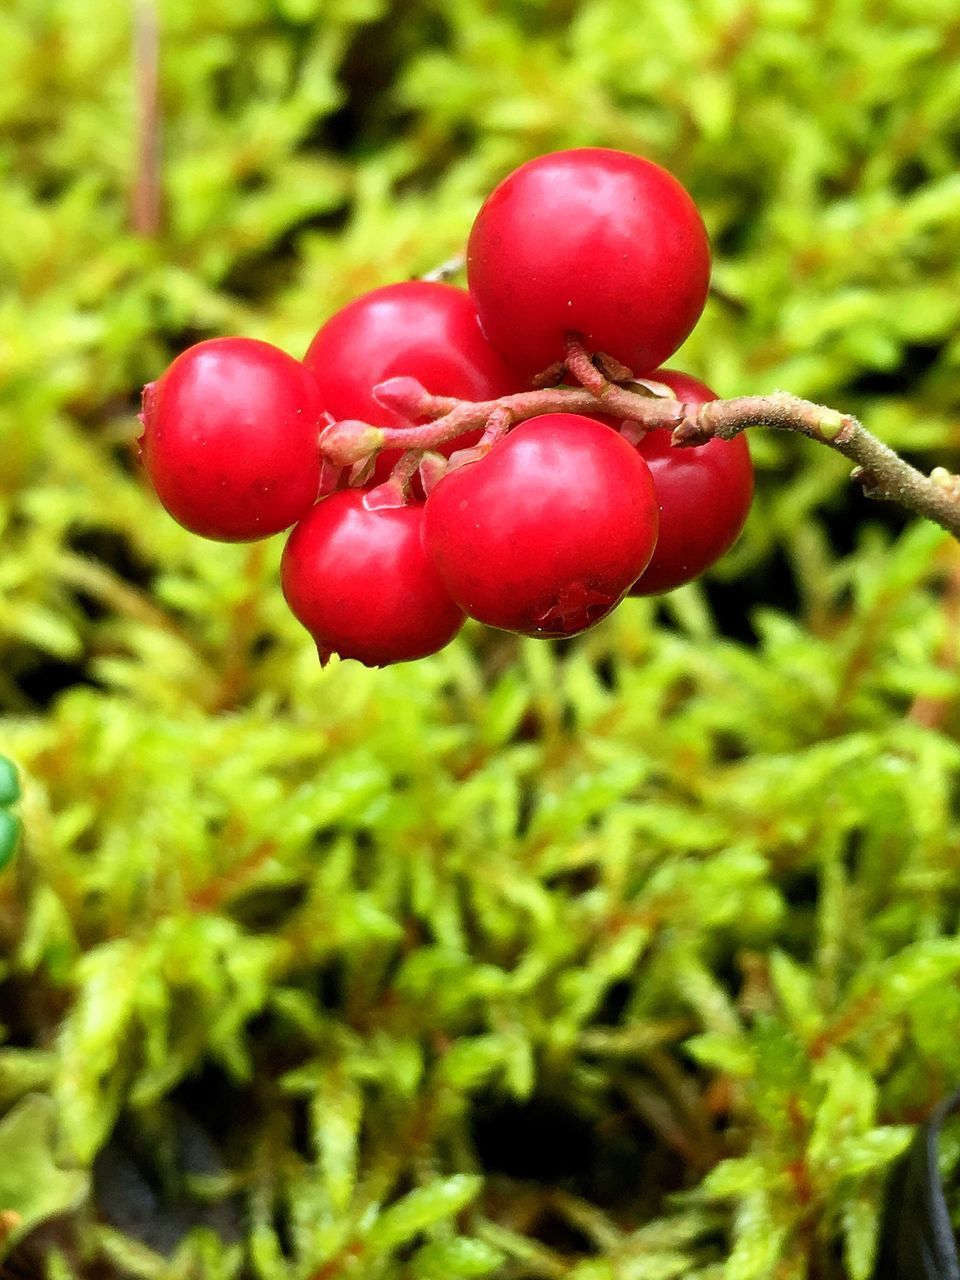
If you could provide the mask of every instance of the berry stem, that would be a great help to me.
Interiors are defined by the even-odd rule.
[[[567,335],[566,356],[566,369],[582,386],[600,399],[606,398],[608,391],[616,385],[607,378],[595,364],[578,335],[571,333]]]
[[[543,386],[496,400],[471,402],[432,395],[412,378],[395,379],[384,385],[391,406],[413,417],[432,419],[426,424],[379,430],[377,447],[421,451],[438,449],[444,443],[495,422],[500,431],[532,417],[555,413],[608,414],[635,425],[630,433],[668,427],[675,447],[697,446],[714,437],[729,440],[749,427],[765,427],[799,434],[835,450],[855,464],[852,476],[867,497],[894,502],[934,522],[960,541],[960,478],[937,466],[929,476],[916,469],[863,427],[854,416],[782,392],[714,401],[694,406],[660,394],[660,383],[637,380],[612,381],[603,370],[610,367],[601,355],[592,358],[575,336],[569,337],[565,368],[582,384]],[[360,445],[359,424],[351,424]],[[464,450],[463,463],[474,451]],[[344,455],[341,441],[337,460]]]
[[[391,471],[390,480],[400,487],[406,495],[410,484],[420,465],[423,450],[408,449],[398,460]]]
[[[411,482],[418,470],[423,456],[422,451],[410,449],[402,454],[393,467],[387,480],[369,491],[366,502],[368,509],[406,505],[409,500]]]

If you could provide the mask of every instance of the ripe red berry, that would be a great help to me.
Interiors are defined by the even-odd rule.
[[[705,304],[709,281],[710,257],[705,227],[689,194],[672,175],[646,158],[614,150],[587,148],[547,154],[524,164],[499,184],[484,203],[471,230],[468,248],[468,279],[484,333],[511,364],[530,377],[564,356],[564,333],[576,332],[589,350],[607,352],[639,374],[654,368],[673,353],[693,328]]]
[[[649,565],[629,593],[634,596],[664,593],[699,576],[732,546],[747,519],[753,492],[753,470],[746,438],[742,434],[731,440],[714,439],[690,448],[672,448],[670,429],[662,428],[648,432],[636,447],[650,469],[660,508],[660,529],[656,548]],[[686,374],[662,369],[651,376],[671,387],[678,399],[690,404],[700,404],[719,398],[709,387]]]
[[[481,333],[473,299],[465,290],[436,282],[410,281],[386,286],[361,295],[330,318],[316,334],[303,360],[317,377],[325,408],[336,419],[355,419],[388,428],[404,426],[406,419],[375,401],[372,388],[391,377],[415,377],[430,393],[472,400],[494,399],[517,389],[516,378]],[[374,481],[385,479],[399,454],[388,450],[378,457]],[[474,442],[478,433],[444,446],[444,453]]]
[[[292,532],[282,555],[281,576],[283,592],[290,609],[315,639],[323,662],[333,653],[376,667],[428,656],[448,644],[463,623],[463,614],[451,600],[422,544],[423,504],[369,507],[369,495],[356,489],[337,491],[316,505]]]
[[[318,495],[320,475],[319,435],[322,415],[319,391],[313,375],[298,361],[269,343],[242,337],[225,337],[202,342],[183,352],[157,381],[144,388],[140,447],[147,473],[161,503],[180,524],[195,533],[220,541],[257,540],[290,527],[310,509]]]
[[[650,473],[636,450],[615,432],[595,420],[571,414],[550,414],[520,424],[478,461],[463,465],[442,478],[427,498],[424,528],[425,544],[450,595],[467,614],[491,626],[535,636],[566,636],[590,627],[613,609],[648,563],[656,541],[658,513]]]

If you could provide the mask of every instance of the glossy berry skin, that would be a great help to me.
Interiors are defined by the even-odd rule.
[[[706,230],[690,195],[670,173],[645,158],[616,150],[585,148],[547,154],[522,165],[496,187],[479,212],[469,238],[467,264],[469,286],[486,336],[511,364],[529,378],[564,356],[564,333],[578,332],[588,350],[607,352],[639,375],[656,367],[679,347],[701,315],[709,284],[710,256]]]
[[[463,615],[448,595],[422,545],[423,504],[369,507],[367,494],[354,488],[334,493],[316,505],[291,533],[282,556],[281,577],[283,592],[291,611],[313,636],[323,662],[333,653],[375,667],[421,658],[439,650],[451,640],[464,621]]]
[[[657,545],[650,563],[629,594],[648,595],[664,593],[699,576],[729,549],[741,531],[749,513],[753,492],[753,470],[746,438],[742,434],[729,441],[714,439],[692,448],[672,448],[670,431],[665,428],[649,431],[636,448],[651,470],[660,508],[660,529]],[[672,387],[678,399],[691,404],[700,404],[719,398],[709,387],[688,375],[670,370],[661,370],[649,376]]]
[[[312,374],[300,362],[269,343],[242,337],[225,337],[202,342],[183,352],[157,381],[144,388],[140,453],[155,492],[168,512],[186,529],[216,541],[257,540],[290,527],[310,509],[318,494],[320,478],[319,433],[323,424],[319,389]]]
[[[395,376],[415,377],[430,393],[472,400],[494,399],[520,389],[516,377],[483,337],[472,298],[466,291],[444,283],[409,281],[381,287],[356,298],[327,321],[316,334],[303,360],[317,378],[326,410],[337,420],[354,419],[389,428],[406,425],[403,416],[381,406],[372,396],[374,386]],[[373,484],[384,480],[400,453],[387,450],[378,457]],[[475,441],[478,432],[442,447],[446,454]]]
[[[425,543],[451,596],[467,614],[491,626],[532,636],[568,636],[587,629],[611,611],[643,570],[654,551],[659,514],[649,470],[635,449],[616,432],[596,420],[571,414],[551,414],[521,423],[480,459],[451,471],[437,483],[427,500],[424,529]]]

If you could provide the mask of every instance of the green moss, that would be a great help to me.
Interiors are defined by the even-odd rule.
[[[523,642],[472,628],[435,659],[379,673],[337,663],[323,671],[278,591],[278,546],[220,548],[215,556],[158,510],[132,461],[138,388],[198,335],[246,331],[300,352],[330,311],[364,289],[429,269],[459,250],[485,190],[514,164],[550,148],[589,143],[637,149],[674,169],[701,203],[716,249],[715,296],[677,363],[729,395],[787,389],[852,413],[923,466],[960,470],[960,218],[957,23],[948,3],[726,4],[529,0],[499,6],[365,0],[168,0],[161,7],[164,216],[154,238],[130,234],[136,104],[126,7],[11,0],[0,14],[0,747],[21,769],[25,839],[0,878],[0,1169],[7,1242],[58,1278],[119,1274],[204,1280],[503,1276],[508,1280],[774,1280],[869,1276],[882,1176],[916,1120],[960,1073],[958,550],[946,537],[858,496],[839,457],[810,443],[752,432],[759,498],[742,541],[708,581],[655,603],[636,600],[575,644]]]

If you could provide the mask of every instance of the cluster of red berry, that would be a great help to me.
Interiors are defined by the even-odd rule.
[[[743,526],[752,496],[752,468],[744,438],[672,449],[669,429],[641,432],[606,416],[551,412],[514,424],[509,408],[492,405],[487,429],[432,443],[426,455],[416,433],[424,418],[398,409],[397,379],[452,401],[492,402],[542,383],[544,371],[555,366],[558,385],[567,377],[561,364],[572,336],[585,349],[666,386],[688,407],[716,399],[714,392],[685,374],[657,368],[684,340],[702,312],[708,290],[709,248],[703,223],[687,191],[665,169],[636,156],[603,148],[543,155],[510,174],[485,201],[471,232],[467,255],[468,291],[426,280],[389,285],[356,299],[323,324],[301,363],[270,344],[247,338],[212,339],[188,349],[144,393],[142,455],[157,496],[177,521],[198,534],[223,541],[257,539],[295,526],[283,554],[282,582],[287,604],[313,635],[320,651],[379,665],[422,657],[446,645],[468,615],[494,627],[534,636],[570,636],[595,624],[629,594],[661,593],[697,576],[729,548]],[[348,470],[323,440],[346,421],[371,449]]]

